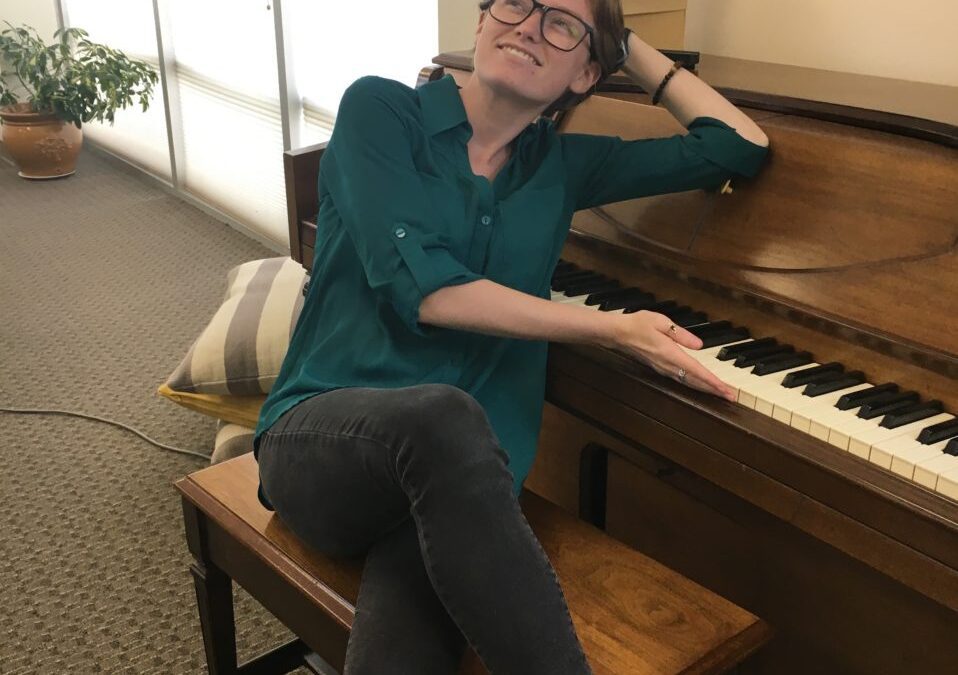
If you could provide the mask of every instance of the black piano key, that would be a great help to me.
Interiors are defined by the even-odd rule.
[[[938,423],[924,428],[919,434],[917,440],[923,444],[930,445],[954,437],[958,437],[958,418]]]
[[[598,279],[607,279],[607,277],[591,272],[575,272],[552,281],[552,289],[558,292],[565,291],[570,285]]]
[[[773,338],[768,337],[761,338],[745,343],[723,347],[717,355],[717,359],[721,361],[728,361],[756,349],[760,349],[770,345],[774,345],[778,342]]]
[[[863,419],[870,419],[887,414],[894,411],[913,404],[919,400],[919,396],[917,392],[911,391],[894,394],[890,397],[879,402],[878,401],[864,404],[858,412],[857,416]]]
[[[579,268],[575,263],[561,259],[556,263],[555,270],[557,272],[574,270]]]
[[[556,291],[563,292],[570,286],[572,286],[585,283],[589,281],[605,281],[607,277],[604,277],[600,274],[594,274],[590,272],[587,276],[569,276],[552,282],[552,290]]]
[[[686,305],[680,305],[675,301],[668,301],[661,302],[649,308],[649,311],[661,313],[674,321],[675,317],[693,312],[692,308]]]
[[[788,358],[794,354],[790,351],[783,352],[778,352],[756,356],[755,365],[759,367],[767,363],[777,362]],[[795,365],[803,365],[806,363],[811,363],[811,359],[806,361],[804,360]],[[791,347],[790,345],[786,345],[787,347]],[[792,368],[796,366],[788,366]],[[801,354],[807,353],[806,351]]]
[[[594,274],[594,272],[590,270],[585,270],[577,268],[560,271],[558,270],[554,271],[551,279],[552,283],[565,279],[580,277],[585,277]]]
[[[599,280],[604,281],[608,279],[606,275],[588,270],[583,270],[578,272],[571,272],[559,278],[558,281],[565,281],[567,286],[571,284],[582,284]]]
[[[702,338],[711,333],[716,333],[728,330],[732,328],[731,322],[726,320],[720,320],[692,328],[690,331],[691,332],[698,337]]]
[[[802,394],[806,396],[814,397],[838,391],[864,383],[865,377],[863,371],[852,371],[852,372],[841,374],[837,377],[829,381],[812,383],[806,386]]]
[[[706,334],[706,336],[701,338],[703,344],[702,349],[738,342],[750,338],[749,330],[743,327],[738,327],[721,332],[717,332]],[[698,326],[694,326],[687,330],[694,330]]]
[[[628,296],[606,300],[600,303],[599,308],[602,311],[610,311],[627,309],[632,306],[651,306],[657,302],[653,294],[645,292],[626,295]]]
[[[587,296],[592,293],[611,290],[620,287],[619,282],[613,279],[604,278],[600,280],[593,280],[570,284],[565,288],[564,293],[567,297]]]
[[[793,388],[818,381],[824,379],[835,379],[831,375],[844,372],[844,367],[835,361],[825,364],[787,374],[783,379],[782,386],[788,388]]]
[[[945,445],[944,453],[953,456],[958,456],[958,438],[954,438]]]
[[[844,395],[838,400],[835,407],[841,410],[847,410],[858,407],[873,400],[892,395],[898,391],[898,386],[893,383],[885,383],[885,384],[874,386],[868,389],[861,390]]]
[[[793,354],[776,355],[768,358],[758,363],[752,371],[752,374],[760,376],[768,375],[812,363],[812,354],[806,351]]]
[[[907,424],[934,416],[941,413],[943,409],[942,401],[936,400],[929,402],[918,404],[901,409],[887,415],[881,421],[879,426],[891,429],[897,428]]]
[[[787,354],[795,351],[794,347],[790,345],[775,344],[766,346],[741,355],[736,358],[733,365],[740,368],[753,366],[768,359],[769,357]]]
[[[605,291],[591,293],[586,301],[586,305],[601,305],[603,302],[626,298],[645,292],[636,287],[627,287],[625,288],[617,288]]]
[[[646,310],[660,303],[652,295],[650,300],[640,299],[631,301],[621,308],[625,314],[638,312],[639,311]]]
[[[653,312],[666,314],[671,311],[677,309],[679,306],[677,302],[673,300],[667,300],[665,301],[661,301],[649,307],[648,310]]]
[[[708,321],[708,316],[704,312],[693,310],[682,312],[677,311],[669,316],[672,321],[677,325],[684,328],[688,328],[694,326],[703,324]]]

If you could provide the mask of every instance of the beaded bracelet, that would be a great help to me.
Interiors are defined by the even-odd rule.
[[[672,66],[668,74],[663,79],[651,100],[652,105],[657,105],[659,102],[666,86],[674,75],[682,68],[682,64],[678,61],[675,61]]]

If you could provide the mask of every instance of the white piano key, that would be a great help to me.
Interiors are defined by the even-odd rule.
[[[941,453],[937,456],[920,462],[915,465],[913,479],[917,483],[923,485],[932,489],[936,489],[939,476],[950,471],[958,471],[958,457]],[[942,443],[947,446],[947,440]]]
[[[852,437],[867,430],[878,428],[883,417],[879,416],[869,419],[862,419],[855,414],[849,416],[835,416],[834,421],[830,418],[826,423],[830,427],[828,442],[834,446],[846,450],[850,450],[850,442]]]
[[[589,295],[568,296],[563,293],[557,293],[553,292],[552,301],[564,304],[577,304],[585,306],[586,301]]]
[[[751,372],[752,368],[735,368],[725,381],[731,386],[737,390],[737,399],[740,404],[754,409],[761,396],[767,396],[766,392],[773,390],[786,390],[780,384],[788,373],[803,369],[812,366],[806,363],[805,365],[765,375],[756,375]]]
[[[874,463],[890,470],[909,479],[913,478],[916,464],[933,458],[942,455],[946,442],[942,442],[931,445],[919,443],[915,435],[903,435],[875,444],[871,449],[869,460]]]
[[[856,407],[848,410],[841,410],[834,408],[830,411],[821,414],[811,421],[809,428],[809,434],[824,441],[828,442],[832,429],[841,429],[847,426],[854,421],[859,419],[856,414],[860,407]],[[847,438],[842,449],[847,449]]]
[[[790,425],[806,433],[811,434],[810,428],[812,421],[835,409],[835,405],[841,397],[847,394],[869,388],[874,385],[863,383],[857,385],[853,385],[844,389],[814,397],[805,397],[807,404],[799,404],[792,411]]]
[[[955,417],[944,412],[940,414],[918,421],[907,424],[897,428],[891,429],[879,426],[854,434],[850,437],[849,450],[852,454],[869,459],[872,446],[895,437],[910,435],[915,438],[924,427],[941,422],[947,421]]]
[[[786,388],[782,386],[782,382],[788,373],[794,372],[817,366],[818,363],[813,362],[799,366],[765,376],[758,376],[760,380],[747,380],[745,385],[744,404],[765,414],[774,417],[774,408],[777,401],[792,399],[796,396],[796,390]],[[752,387],[749,383],[753,383],[757,386]]]
[[[815,361],[766,376],[761,376],[760,386],[749,392],[754,398],[753,408],[769,417],[773,416],[775,400],[784,396],[790,396],[792,391],[782,386],[782,382],[786,374],[819,365]]]
[[[958,469],[954,469],[945,472],[939,475],[935,490],[939,493],[958,501]]]

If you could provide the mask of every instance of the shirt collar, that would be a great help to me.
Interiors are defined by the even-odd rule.
[[[424,131],[429,135],[434,135],[457,126],[468,121],[465,109],[455,81],[451,75],[447,74],[438,80],[424,84],[418,88],[420,102],[422,113]]]

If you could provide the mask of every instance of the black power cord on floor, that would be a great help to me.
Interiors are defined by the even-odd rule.
[[[0,407],[0,413],[27,414],[47,414],[73,416],[107,423],[132,432],[139,436],[148,442],[162,449],[201,458],[208,462],[211,456],[196,452],[163,444],[147,436],[141,432],[125,424],[112,420],[87,414],[69,411],[53,409],[42,409],[8,408]]]

